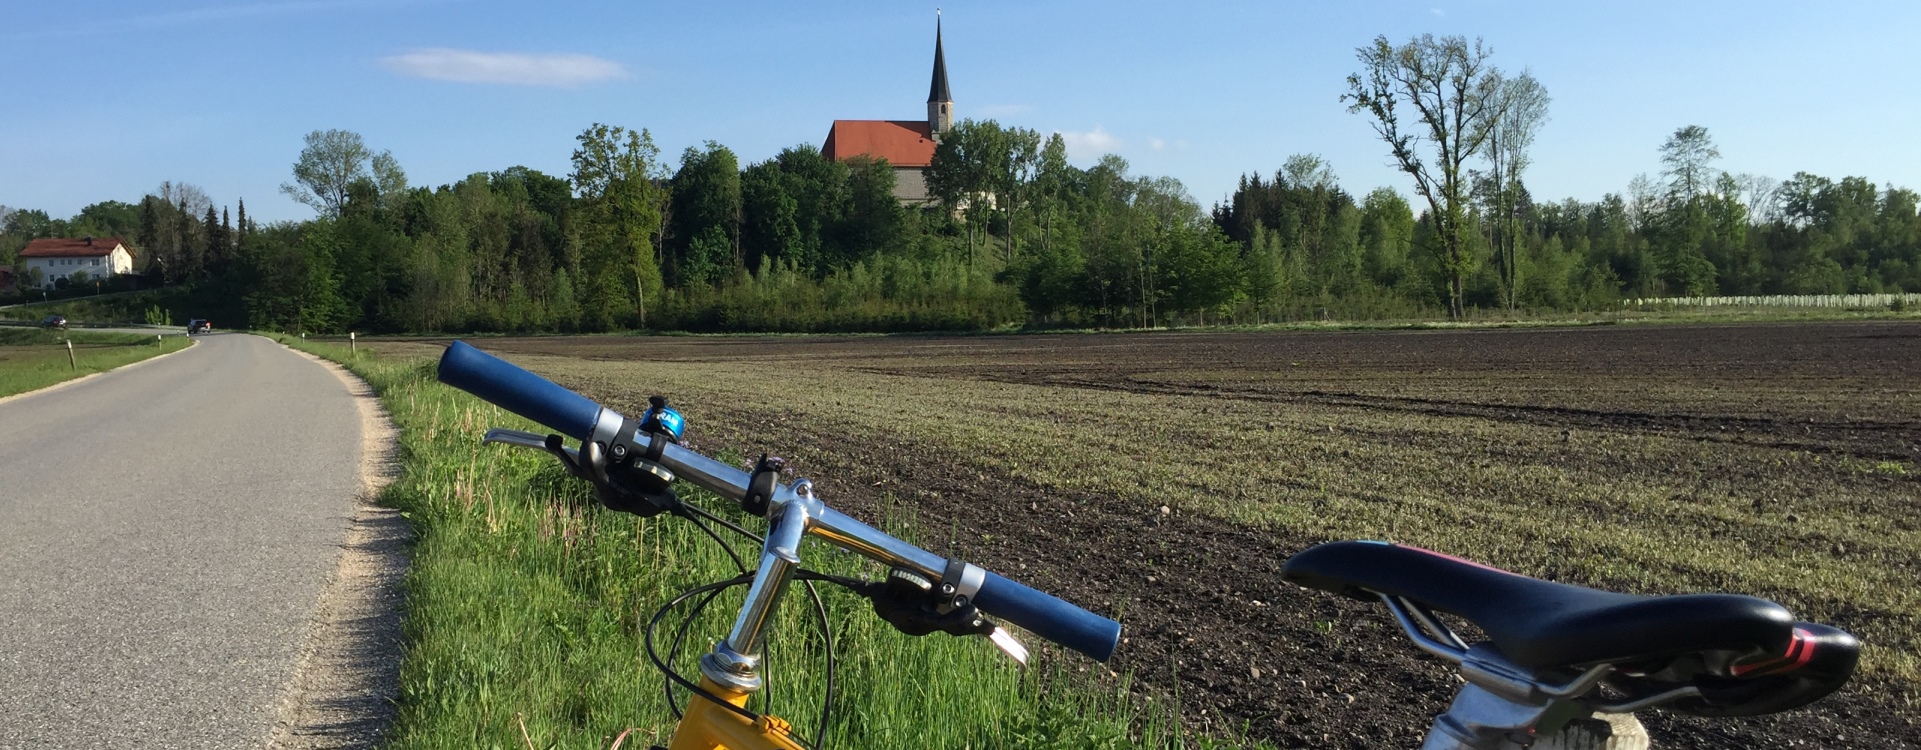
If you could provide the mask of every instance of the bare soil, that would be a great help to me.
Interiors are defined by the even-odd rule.
[[[639,339],[554,337],[484,341],[493,351],[607,361],[697,362],[723,367],[817,367],[954,381],[989,381],[1333,408],[1358,414],[1394,411],[1418,420],[1477,419],[1560,428],[1562,441],[1594,435],[1659,435],[1707,445],[1756,446],[1908,467],[1921,457],[1921,325],[1909,323],[1821,324],[1287,334],[1151,334],[969,337]],[[1143,512],[1140,505],[1041,484],[909,434],[849,433],[829,425],[788,421],[777,394],[685,404],[705,449],[727,448],[752,456],[766,445],[765,425],[780,423],[780,445],[804,446],[795,462],[836,505],[865,518],[883,517],[904,501],[927,526],[967,530],[951,539],[952,552],[1078,602],[1123,602],[1124,643],[1111,667],[1135,673],[1142,693],[1179,702],[1183,722],[1195,730],[1295,747],[1415,747],[1457,683],[1445,667],[1408,644],[1381,607],[1292,587],[1277,574],[1288,555],[1324,540],[1282,528],[1244,526],[1178,507]],[[1809,709],[1752,719],[1702,720],[1649,711],[1644,716],[1658,748],[1921,747],[1913,687],[1865,678]],[[1875,511],[1912,520],[1920,503],[1909,481]],[[620,409],[642,402],[645,396],[560,379]],[[1655,479],[1666,467],[1633,466],[1622,471]]]

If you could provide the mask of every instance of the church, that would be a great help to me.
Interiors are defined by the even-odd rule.
[[[925,121],[871,120],[834,120],[821,151],[829,160],[844,161],[863,156],[886,160],[893,169],[896,179],[894,195],[903,205],[916,206],[933,201],[927,190],[925,173],[932,161],[938,139],[953,126],[953,104],[944,64],[940,25],[937,18],[936,47]]]

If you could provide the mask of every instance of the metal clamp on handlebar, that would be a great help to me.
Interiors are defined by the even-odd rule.
[[[770,457],[766,454],[762,454],[752,470],[740,503],[742,511],[754,517],[765,517],[778,487],[778,478],[785,467],[784,459],[777,456]]]
[[[935,608],[939,613],[945,614],[954,610],[969,607],[985,580],[985,570],[956,559],[948,559],[938,590],[940,597]]]
[[[680,441],[685,424],[680,414],[667,406],[665,398],[657,395],[649,398],[651,407],[639,422],[625,419],[605,446],[594,440],[583,441],[579,465],[569,467],[576,475],[586,479],[594,486],[596,498],[609,509],[649,517],[680,508],[680,502],[671,487],[675,478],[673,473],[659,462],[667,443]],[[640,433],[649,434],[648,444],[643,448],[635,438]],[[558,435],[550,437],[550,442],[559,439]]]

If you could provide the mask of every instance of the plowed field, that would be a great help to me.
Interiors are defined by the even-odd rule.
[[[631,415],[659,392],[688,414],[696,448],[783,455],[835,505],[865,518],[911,514],[946,550],[1122,620],[1126,639],[1111,667],[1136,673],[1145,700],[1173,701],[1192,730],[1295,747],[1414,747],[1452,692],[1449,671],[1405,642],[1382,607],[1297,589],[1277,579],[1288,555],[1325,539],[1380,538],[1414,544],[1542,577],[1639,593],[1729,591],[1775,598],[1802,617],[1847,627],[1868,644],[1862,673],[1846,691],[1810,709],[1757,719],[1701,720],[1649,713],[1658,748],[1921,747],[1921,325],[1909,323],[1822,324],[1394,332],[827,338],[662,338],[562,337],[483,339],[476,343]],[[377,344],[403,354],[437,354],[428,341]]]

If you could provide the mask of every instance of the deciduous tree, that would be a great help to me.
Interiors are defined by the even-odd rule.
[[[397,199],[406,189],[406,177],[389,151],[373,152],[358,133],[344,130],[311,131],[305,138],[306,144],[293,168],[295,182],[283,184],[280,191],[326,216],[338,217],[345,208],[352,185],[361,180],[372,181],[382,199]]]
[[[1491,52],[1479,39],[1472,43],[1457,35],[1437,39],[1430,33],[1396,47],[1383,36],[1356,51],[1364,70],[1348,77],[1349,92],[1342,96],[1353,112],[1370,114],[1376,134],[1388,144],[1399,168],[1414,178],[1418,194],[1429,204],[1429,219],[1435,230],[1434,252],[1449,280],[1450,314],[1457,318],[1465,315],[1463,282],[1474,261],[1466,239],[1468,186],[1464,166],[1483,150],[1498,117],[1500,74],[1488,61]]]

